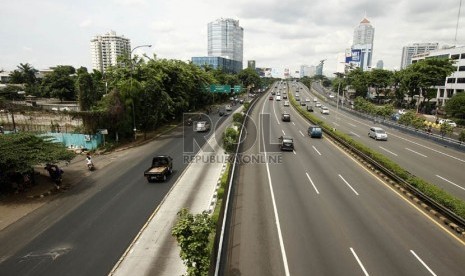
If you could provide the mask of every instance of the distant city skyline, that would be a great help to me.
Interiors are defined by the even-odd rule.
[[[463,8],[458,22],[459,3],[455,0],[442,0],[440,9],[434,0],[388,0],[373,1],[358,0],[338,2],[334,0],[294,1],[288,5],[280,5],[276,0],[269,0],[265,6],[262,1],[228,0],[221,1],[205,0],[200,2],[175,0],[163,2],[143,0],[83,1],[77,3],[69,0],[40,2],[28,0],[4,2],[0,14],[0,22],[4,28],[0,29],[1,42],[0,69],[13,70],[21,63],[28,63],[39,70],[60,65],[71,65],[77,68],[83,66],[91,70],[92,62],[88,40],[97,34],[103,34],[111,30],[130,39],[133,46],[151,44],[153,48],[136,50],[134,54],[189,61],[191,57],[204,53],[208,42],[206,24],[220,17],[238,19],[245,30],[243,60],[255,60],[258,68],[273,68],[280,72],[289,67],[291,72],[299,71],[301,64],[318,65],[320,60],[326,59],[323,72],[330,77],[338,65],[337,56],[353,45],[353,31],[364,15],[376,29],[372,61],[383,60],[385,69],[399,69],[403,46],[418,42],[438,42],[440,48],[445,45],[465,45],[464,14]],[[456,42],[455,37],[457,23],[458,27]]]

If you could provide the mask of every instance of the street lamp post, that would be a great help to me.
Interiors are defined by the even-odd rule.
[[[140,45],[133,48],[130,53],[130,66],[131,64],[130,73],[130,90],[132,97],[132,102],[131,100],[132,106],[133,123],[134,139],[135,141],[136,139],[137,131],[135,117],[134,94],[133,96],[132,93],[132,82],[133,66],[132,55],[133,51],[137,49],[137,48],[146,47],[150,47],[153,45]]]

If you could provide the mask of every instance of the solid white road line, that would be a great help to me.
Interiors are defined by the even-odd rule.
[[[417,154],[423,157],[428,157],[425,155],[420,153],[408,148],[404,148],[407,150]]]
[[[285,273],[286,276],[290,276],[286,252],[285,249],[281,230],[279,217],[278,215],[275,198],[271,178],[269,166],[268,162],[265,162],[266,167],[269,186],[272,200],[274,214],[278,233],[278,237],[282,256]],[[264,150],[265,160],[267,160],[267,154],[266,149],[264,145]],[[265,142],[263,133],[262,134],[262,141],[265,146],[265,143]],[[263,126],[259,126],[261,127],[261,131],[262,133],[264,131]],[[262,108],[262,112],[263,114],[263,110],[264,104]]]
[[[317,194],[319,194],[319,192],[317,188],[311,178],[308,173],[306,173],[307,177],[311,183]]]
[[[445,178],[438,175],[436,175],[437,177],[457,187],[463,190],[465,190],[465,188]]]
[[[299,130],[299,133],[304,137],[306,136],[302,133],[303,132]]]
[[[397,154],[392,152],[388,150],[383,147],[379,146],[380,148],[389,153],[390,153],[395,156],[399,156]]]
[[[350,133],[360,138],[360,135],[357,134],[352,131]]]
[[[346,185],[348,185],[357,196],[359,195],[357,192],[345,179],[339,174],[338,176],[344,181]]]
[[[334,125],[339,126],[341,126],[335,122],[333,122]]]
[[[322,154],[317,150],[315,146],[312,146],[315,151],[321,156]]]
[[[436,275],[426,264],[413,250],[410,250],[410,251],[417,259],[431,274],[432,275],[436,276]]]
[[[276,120],[279,126],[280,122],[277,115],[276,114],[275,106],[272,102],[273,110],[273,112],[275,116]]]
[[[357,126],[351,123],[348,123],[349,125],[355,128],[357,127]]]
[[[365,268],[360,260],[352,247],[350,247],[350,249],[353,255],[357,261],[362,270],[363,270],[364,274],[364,275],[368,276],[369,275]]]

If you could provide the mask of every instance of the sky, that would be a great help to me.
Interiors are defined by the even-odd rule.
[[[456,30],[460,0],[281,0],[101,0],[16,0],[3,2],[0,11],[0,70],[15,70],[20,63],[27,63],[40,70],[59,65],[71,65],[77,68],[83,66],[92,69],[90,47],[92,37],[113,31],[131,40],[131,46],[151,44],[152,48],[139,48],[133,53],[161,58],[189,61],[193,56],[207,56],[207,24],[219,18],[234,18],[244,29],[244,67],[248,60],[256,60],[256,67],[271,67],[280,71],[289,67],[292,72],[298,71],[301,65],[317,65],[324,59],[324,75],[332,76],[338,65],[337,56],[351,46],[355,28],[365,16],[375,29],[373,56],[373,67],[378,60],[383,60],[385,69],[398,70],[400,66],[402,47],[412,43],[437,42],[440,47],[447,45],[465,46],[465,2],[462,6],[456,35]]]

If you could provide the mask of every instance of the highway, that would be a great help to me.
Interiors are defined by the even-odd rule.
[[[352,137],[395,162],[411,173],[441,188],[460,199],[465,200],[465,185],[464,180],[465,160],[465,152],[459,151],[419,137],[402,132],[398,130],[381,125],[377,125],[372,121],[361,118],[341,109],[335,107],[320,100],[324,104],[330,109],[330,115],[322,115],[319,108],[315,108],[314,115],[324,120],[330,125]],[[388,141],[377,141],[367,136],[370,126],[379,126],[386,130],[388,134]],[[312,106],[315,93],[311,93],[306,87],[299,83],[296,84],[299,89],[305,96],[301,98],[310,97]]]
[[[0,232],[0,275],[107,275],[119,259],[150,216],[166,195],[188,164],[182,160],[186,149],[184,141],[190,141],[195,137],[198,145],[202,146],[204,141],[203,136],[208,133],[194,133],[191,127],[180,126],[172,131],[159,137],[153,141],[144,145],[112,154],[110,163],[103,168],[95,161],[98,169],[82,179],[72,189],[60,194],[42,207]],[[143,176],[143,171],[150,166],[152,157],[159,154],[167,154],[173,157],[173,175],[164,183],[148,183]],[[211,116],[213,122],[212,127],[217,122],[222,122],[228,117],[220,117],[216,114]],[[199,147],[191,147],[193,156],[198,151]]]
[[[326,139],[313,139],[306,135],[308,124],[292,108],[282,107],[283,101],[270,101],[267,95],[258,102],[251,116],[254,123],[248,124],[248,137],[243,147],[245,155],[263,155],[272,162],[256,164],[241,164],[233,191],[232,215],[228,230],[229,235],[226,244],[227,257],[222,271],[223,275],[462,275],[465,268],[465,243],[400,195],[393,189]],[[295,152],[280,152],[277,144],[277,137],[286,134],[294,137]],[[282,109],[288,109],[291,114],[291,122],[279,121]]]

